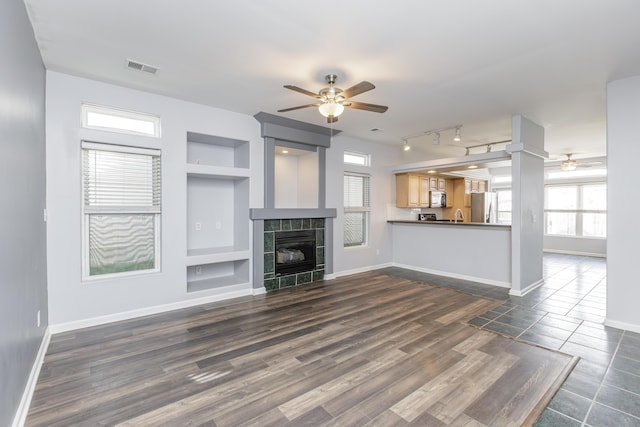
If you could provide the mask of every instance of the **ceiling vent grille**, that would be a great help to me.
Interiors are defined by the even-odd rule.
[[[159,68],[157,67],[128,59],[127,62],[127,67],[131,69],[148,73],[154,75],[158,72]]]

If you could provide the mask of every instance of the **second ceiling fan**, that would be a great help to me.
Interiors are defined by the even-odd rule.
[[[329,86],[320,90],[317,94],[293,85],[284,85],[285,88],[301,93],[314,98],[319,102],[278,110],[278,112],[286,112],[294,110],[312,107],[318,107],[320,113],[327,118],[327,123],[332,123],[338,121],[338,116],[343,112],[345,107],[375,112],[384,113],[389,108],[386,106],[359,102],[351,101],[350,98],[376,88],[373,84],[367,81],[363,81],[345,90],[335,87],[337,76],[333,74],[324,76]]]

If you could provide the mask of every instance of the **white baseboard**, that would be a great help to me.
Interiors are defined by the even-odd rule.
[[[624,322],[613,320],[606,318],[604,322],[604,326],[609,326],[615,328],[633,332],[638,333],[640,333],[640,325]]]
[[[36,356],[19,405],[13,422],[12,427],[22,427],[25,423],[30,405],[35,389],[41,368],[47,351],[51,336],[50,329],[47,327],[41,342],[40,347]]]
[[[584,256],[603,258],[606,258],[606,254],[598,253],[583,252],[577,251],[560,250],[550,249],[544,249],[543,252],[548,253],[552,253],[569,255]]]
[[[354,269],[334,273],[334,277],[341,277],[371,271],[384,268],[391,267],[393,263],[385,263],[376,265],[363,267]]]
[[[246,289],[238,290],[195,298],[172,303],[149,307],[86,319],[50,325],[50,332],[53,334],[89,327],[150,315],[157,314],[165,312],[205,304],[239,297],[254,295],[252,287]]]
[[[254,296],[266,294],[266,288],[262,287],[260,288],[253,288],[252,291],[252,295],[254,295]]]
[[[540,279],[540,280],[528,286],[524,289],[519,291],[512,289],[510,290],[509,295],[521,297],[524,296],[529,293],[538,288],[544,284],[544,279]]]
[[[408,265],[401,264],[397,263],[392,263],[392,266],[406,269],[416,271],[452,278],[464,280],[471,281],[504,288],[511,288],[511,283],[499,281],[483,278],[447,272],[419,267]]]

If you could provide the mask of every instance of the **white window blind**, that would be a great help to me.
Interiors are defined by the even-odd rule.
[[[83,142],[83,201],[84,226],[83,277],[91,277],[145,271],[157,271],[159,264],[159,230],[161,207],[161,162],[159,150],[144,149],[106,144]]]
[[[161,204],[160,155],[156,150],[150,150],[145,154],[141,154],[140,150],[126,151],[111,151],[114,146],[110,146],[106,151],[103,144],[86,145],[83,149],[83,169],[85,213],[112,212],[142,212],[159,213]]]
[[[370,190],[369,186],[370,178],[368,175],[345,173],[344,178],[344,247],[362,246],[367,243],[368,217],[370,208]]]

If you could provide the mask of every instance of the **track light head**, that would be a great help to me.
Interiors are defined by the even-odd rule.
[[[456,142],[460,142],[461,140],[460,127],[456,127],[456,133],[453,139]]]
[[[411,148],[411,146],[409,145],[407,140],[404,140],[403,149],[405,151],[409,151]]]
[[[433,141],[433,145],[439,145],[440,143],[440,134],[439,132],[435,132],[435,136]]]

